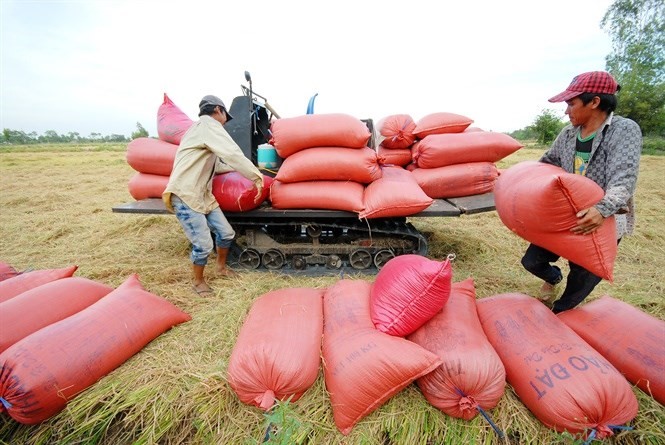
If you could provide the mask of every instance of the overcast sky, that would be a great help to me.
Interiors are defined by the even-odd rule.
[[[310,97],[317,93],[315,113],[346,113],[361,119],[379,119],[391,114],[409,114],[416,120],[429,113],[444,111],[465,115],[485,130],[509,132],[530,125],[543,109],[551,109],[563,117],[564,105],[547,103],[547,99],[563,90],[575,74],[586,71],[603,70],[612,42],[598,24],[612,0],[455,0],[381,0],[291,1],[259,0],[245,1],[51,0],[0,0],[0,127],[41,134],[46,131],[131,135],[139,121],[152,136],[156,136],[156,114],[165,92],[192,120],[197,118],[199,100],[206,94],[216,94],[229,104],[241,91],[245,70],[251,72],[254,90],[265,97],[282,118],[305,114]]]

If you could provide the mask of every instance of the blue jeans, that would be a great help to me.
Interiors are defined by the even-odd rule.
[[[560,298],[554,302],[552,310],[555,314],[575,307],[581,303],[593,290],[602,279],[589,271],[574,263],[569,261],[570,270],[567,279],[564,291]],[[560,268],[555,265],[549,264],[558,260],[559,256],[545,249],[530,243],[521,261],[525,269],[541,279],[553,285],[558,283],[564,279]],[[619,243],[620,239],[616,242]]]
[[[235,236],[235,232],[219,207],[207,214],[200,213],[187,206],[177,195],[171,194],[171,202],[177,218],[192,246],[190,257],[193,264],[203,266],[207,265],[207,260],[215,245],[219,248],[229,248],[233,242]],[[215,243],[213,243],[211,232],[215,234]]]

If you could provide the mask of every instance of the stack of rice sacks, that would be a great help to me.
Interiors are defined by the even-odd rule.
[[[132,274],[117,288],[86,278],[73,276],[77,269],[76,265],[54,269],[40,269],[19,273],[7,263],[0,262],[0,369],[0,413],[6,413],[16,421],[25,424],[38,424],[63,411],[71,400],[140,351],[150,342],[172,327],[190,320],[190,316],[165,299],[146,290],[141,283],[137,274]]]
[[[164,93],[164,100],[158,109],[157,118],[157,126],[159,139],[145,137],[134,139],[128,144],[126,156],[127,162],[136,172],[129,181],[128,188],[132,197],[137,200],[149,198],[161,198],[169,180],[178,147],[183,136],[193,122],[189,117],[174,104],[168,96]]]
[[[394,114],[382,118],[377,124],[377,132],[376,136],[377,152],[381,165],[389,165],[405,167],[412,162],[412,146],[415,142],[416,138],[414,131],[416,124],[411,116],[407,114]]]
[[[413,131],[415,142],[411,148],[413,163],[408,165],[407,169],[411,170],[419,185],[429,197],[441,199],[475,195],[491,192],[499,174],[495,163],[516,151],[524,145],[504,133],[487,132],[470,126],[474,121],[466,116],[447,112],[437,112],[425,116],[415,123]]]
[[[493,408],[504,394],[505,370],[482,330],[476,309],[473,279],[453,284],[451,257],[441,262],[416,255],[402,255],[390,260],[381,270],[373,282],[359,279],[341,279],[326,289],[302,288],[286,288],[268,292],[255,301],[242,327],[229,361],[228,380],[241,401],[269,412],[277,400],[297,401],[316,381],[322,364],[326,389],[329,395],[335,424],[343,435],[348,435],[355,425],[416,380],[428,401],[449,415],[469,420],[482,411]]]
[[[128,163],[136,172],[129,182],[129,191],[134,199],[139,200],[150,198],[161,198],[168,184],[179,145],[184,135],[194,122],[164,93],[164,100],[158,109],[157,115],[158,119],[157,126],[159,139],[145,137],[135,139],[128,144],[126,159]],[[225,173],[217,174],[213,177],[212,191],[222,210],[229,212],[244,212],[257,208],[267,198],[272,178],[264,176],[263,192],[259,200],[255,201],[256,189],[252,181],[233,170]]]
[[[270,198],[274,209],[319,209],[361,212],[364,208],[363,197],[365,185],[379,179],[382,175],[375,151],[367,146],[371,133],[362,121],[350,115],[338,113],[334,114],[312,114],[274,120],[271,126],[271,143],[283,161],[271,187]]]

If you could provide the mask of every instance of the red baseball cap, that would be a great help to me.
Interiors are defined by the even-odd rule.
[[[608,73],[604,71],[594,71],[583,73],[575,76],[569,86],[561,93],[547,100],[553,103],[566,101],[585,93],[614,94],[618,91],[619,86],[615,79]]]

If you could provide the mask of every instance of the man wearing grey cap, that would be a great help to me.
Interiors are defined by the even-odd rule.
[[[212,290],[205,280],[204,271],[209,256],[215,246],[217,254],[216,270],[221,276],[230,277],[237,275],[234,271],[228,268],[226,263],[229,249],[235,237],[235,232],[225,217],[212,191],[213,175],[235,170],[253,182],[257,190],[256,200],[261,199],[263,184],[263,176],[250,160],[245,157],[241,149],[222,126],[233,118],[220,98],[212,95],[205,95],[199,104],[199,121],[195,122],[184,135],[178,148],[168,184],[162,197],[168,210],[175,214],[192,246],[190,257],[193,271],[193,290],[200,295],[212,295]],[[211,230],[215,237],[214,244],[211,234]]]

